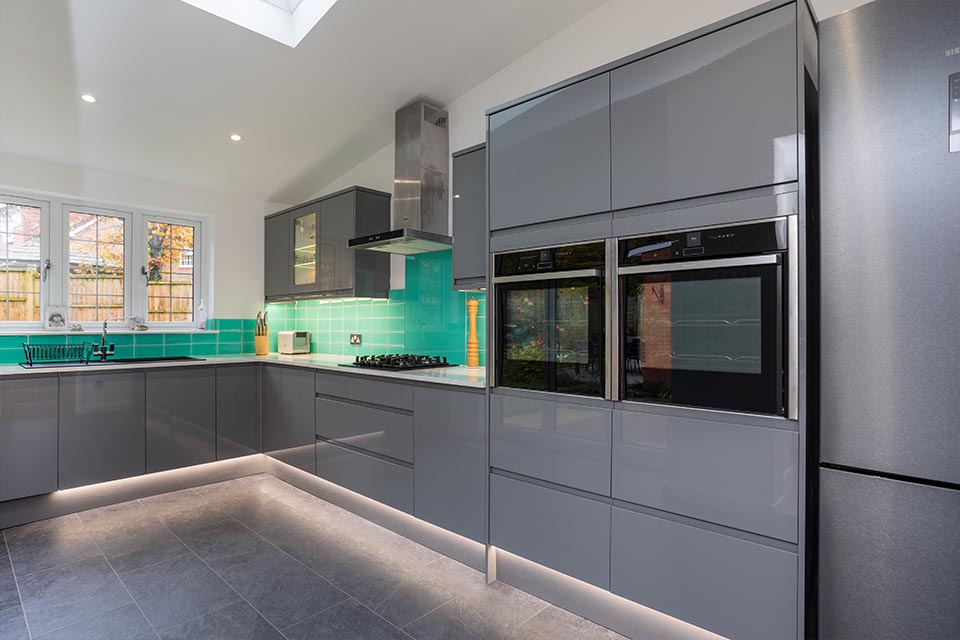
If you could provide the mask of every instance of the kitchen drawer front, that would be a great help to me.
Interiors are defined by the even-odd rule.
[[[412,463],[413,459],[413,416],[406,414],[317,397],[316,402],[316,434],[325,438],[339,441],[351,446]]]
[[[621,596],[727,637],[742,640],[795,640],[797,633],[797,586],[798,558],[795,553],[613,506],[612,523],[611,590]]]
[[[58,376],[33,376],[20,378],[6,378],[0,381],[0,502],[57,491],[58,485]]]
[[[799,439],[796,431],[628,411],[614,411],[614,428],[612,492],[615,498],[796,543],[798,534],[798,501]]]
[[[491,466],[521,474],[603,495],[610,496],[610,479],[612,410],[600,407],[496,394],[491,396]]]
[[[341,447],[329,442],[316,442],[316,463],[318,476],[336,484],[407,513],[413,514],[414,475],[411,468],[390,462]]]
[[[376,404],[408,411],[413,411],[413,386],[408,384],[388,382],[371,379],[358,374],[337,375],[317,373],[316,378],[316,393],[326,396]]]
[[[492,545],[607,590],[610,582],[610,505],[584,497],[498,475],[490,475],[490,533]]]
[[[714,32],[611,71],[612,205],[614,210],[794,181],[798,178],[797,147],[797,79],[796,7],[791,4]]]

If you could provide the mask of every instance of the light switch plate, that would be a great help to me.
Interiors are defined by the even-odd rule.
[[[355,334],[351,333],[349,340],[349,344],[354,346],[358,346],[362,344],[362,334]]]

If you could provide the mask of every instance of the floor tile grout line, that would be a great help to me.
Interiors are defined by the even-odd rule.
[[[267,617],[232,585],[202,558],[188,545],[182,539],[178,534],[171,529],[164,523],[163,526],[183,544],[203,565],[215,575],[243,601],[250,607],[284,638],[286,637]],[[213,611],[203,614],[194,619],[199,619]]]
[[[7,552],[7,557],[10,564],[12,574],[14,579],[14,583],[16,588],[21,612],[27,632],[28,638],[32,640],[33,636],[30,627],[29,621],[26,614],[26,610],[22,595],[16,570],[14,566],[13,560],[7,540],[6,529],[0,532],[0,539],[2,539],[4,546]]]
[[[160,636],[157,630],[147,616],[138,602],[109,559],[103,551],[98,542],[90,536],[101,555],[111,569],[118,580],[151,629],[158,640],[160,640]]]
[[[442,603],[436,607],[412,620],[401,627],[401,630],[406,630],[406,628],[424,618],[432,614],[440,609],[454,600],[456,596],[453,596]]]

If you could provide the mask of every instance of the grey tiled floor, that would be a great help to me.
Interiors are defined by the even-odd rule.
[[[614,640],[622,637],[504,584],[485,585],[482,574],[267,475],[259,475],[130,502],[5,530],[0,541],[0,640],[54,639],[73,640],[354,640],[445,640],[470,639]]]

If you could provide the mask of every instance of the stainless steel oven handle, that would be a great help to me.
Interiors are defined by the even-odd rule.
[[[778,263],[781,258],[777,253],[751,256],[670,263],[662,263],[621,267],[617,270],[619,275],[628,275],[663,272],[683,271],[745,266],[751,266]]]
[[[491,281],[495,284],[515,283],[532,281],[555,280],[595,277],[601,277],[604,272],[600,269],[583,269],[560,272],[549,272],[528,274],[512,276],[506,276],[494,277]]]

